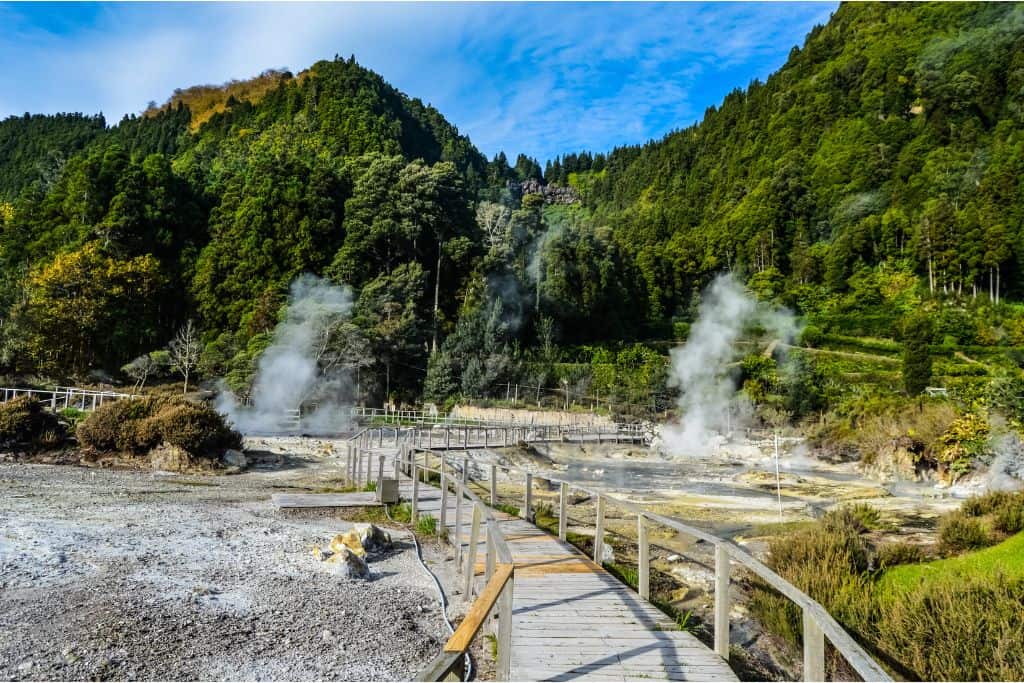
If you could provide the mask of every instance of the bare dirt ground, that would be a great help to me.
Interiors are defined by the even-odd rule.
[[[408,535],[395,529],[395,549],[370,558],[371,581],[350,580],[334,574],[308,552],[350,526],[347,522],[327,515],[283,516],[269,502],[275,490],[315,490],[337,484],[341,469],[322,457],[331,444],[306,440],[265,440],[247,445],[266,451],[254,470],[235,476],[188,476],[128,470],[114,471],[65,466],[0,463],[0,679],[92,679],[393,680],[410,678],[436,654],[447,636],[433,585],[418,563]]]

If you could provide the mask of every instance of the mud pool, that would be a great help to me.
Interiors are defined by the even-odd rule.
[[[898,536],[902,529],[908,536],[926,531],[937,516],[959,505],[966,492],[955,493],[926,482],[874,480],[861,471],[857,462],[832,463],[809,456],[801,443],[789,441],[781,445],[777,472],[772,441],[743,440],[721,445],[716,454],[703,456],[666,455],[644,447],[613,444],[543,444],[533,448],[506,449],[500,453],[511,463],[546,470],[554,477],[578,483],[584,487],[614,494],[729,537],[763,535],[775,525],[814,520],[830,508],[846,503],[867,503],[877,508]]]

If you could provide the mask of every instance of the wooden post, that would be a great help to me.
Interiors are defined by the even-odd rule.
[[[714,606],[714,640],[715,652],[728,661],[729,655],[729,616],[730,606],[729,602],[730,564],[728,553],[724,544],[718,543],[715,549],[715,583]]]
[[[440,482],[441,490],[441,505],[439,514],[440,518],[440,525],[443,530],[447,526],[448,487],[445,472],[445,458],[442,457],[440,466],[441,478]]]
[[[496,561],[496,549],[494,539],[489,527],[488,525],[487,538],[487,554],[485,564],[485,581],[489,581],[495,571]]]
[[[455,518],[455,533],[456,555],[456,564],[460,566],[463,558],[462,547],[462,508],[463,486],[460,481],[456,481],[455,488],[456,503]]]
[[[510,679],[511,640],[512,634],[513,599],[514,571],[503,589],[499,602],[499,622],[497,640],[498,651],[496,676],[499,680],[506,681]]]
[[[605,504],[603,496],[598,495],[596,502],[596,527],[594,541],[594,553],[593,551],[594,562],[601,567],[603,560],[604,528],[604,518]]]
[[[445,427],[445,446],[446,450],[450,450],[450,435],[451,437],[450,427]]]
[[[531,518],[532,502],[532,473],[526,473],[525,494],[525,505],[522,517],[528,520]]]
[[[477,546],[479,542],[479,531],[481,519],[481,513],[478,505],[474,503],[472,509],[471,533],[468,547],[465,568],[464,600],[468,602],[472,599],[473,579],[475,575],[475,565],[477,553]]]
[[[565,541],[567,530],[567,510],[569,487],[565,481],[560,484],[559,509],[559,517],[558,536],[560,540]]]
[[[494,464],[490,464],[490,503],[491,507],[495,507],[497,503],[497,466]]]
[[[384,453],[379,456],[377,483],[376,490],[379,496],[383,489],[382,484],[383,476],[384,472],[385,458]]]
[[[350,479],[351,466],[352,450],[352,445],[350,444],[346,444],[345,465],[345,475],[346,479]]]
[[[484,446],[485,448],[489,447],[488,437],[489,433],[489,428],[488,430],[485,426],[484,430]]]
[[[368,452],[366,463],[366,474],[365,483],[368,487],[372,477],[372,454]]]
[[[411,514],[410,518],[413,525],[417,522],[418,514],[418,501],[419,479],[417,475],[417,464],[414,457],[411,464],[412,482],[412,491]]]
[[[469,437],[469,428],[464,426],[463,431],[463,447],[468,449]]]
[[[638,529],[638,592],[644,600],[650,600],[650,548],[648,540],[648,531],[645,518],[643,514],[639,514],[637,519]]]
[[[825,660],[823,632],[814,618],[805,608],[803,614],[803,637],[804,681],[825,681]]]

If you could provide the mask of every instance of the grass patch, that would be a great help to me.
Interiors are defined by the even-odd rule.
[[[401,502],[390,508],[390,515],[396,522],[403,523],[409,523],[411,520],[411,506],[409,502]]]
[[[425,514],[418,517],[415,528],[416,533],[426,536],[438,535],[438,523],[436,518],[429,514]]]
[[[879,589],[883,595],[891,595],[897,592],[904,592],[929,582],[959,576],[1001,575],[1007,579],[1024,580],[1024,533],[1019,533],[997,545],[963,555],[924,563],[896,566],[883,572],[879,580]]]
[[[505,513],[513,516],[518,517],[520,513],[520,508],[516,506],[508,504],[502,503],[497,503],[494,507],[498,510]]]
[[[376,492],[377,488],[377,484],[376,481],[371,481],[366,483],[362,490],[364,492]]]

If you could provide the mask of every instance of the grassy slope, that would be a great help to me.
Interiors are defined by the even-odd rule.
[[[881,593],[912,589],[922,582],[947,578],[958,575],[990,575],[1000,572],[1008,578],[1024,578],[1024,531],[994,546],[960,556],[925,563],[899,566],[885,572],[879,579],[878,588]]]

